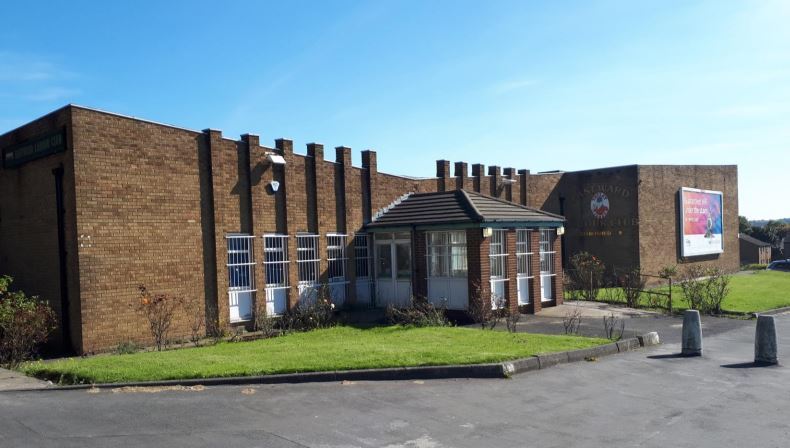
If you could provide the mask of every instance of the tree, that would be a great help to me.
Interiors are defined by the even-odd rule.
[[[745,234],[752,235],[751,234],[753,230],[752,226],[748,219],[744,216],[739,216],[739,233],[743,233]]]

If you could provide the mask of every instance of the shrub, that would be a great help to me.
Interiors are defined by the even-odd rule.
[[[304,331],[308,331],[321,328],[327,328],[333,326],[335,322],[334,315],[334,306],[331,302],[330,288],[325,283],[316,290],[315,300],[303,300],[286,312],[281,318],[281,326],[284,332]]]
[[[26,296],[23,291],[10,292],[8,289],[13,280],[10,276],[0,276],[0,365],[11,368],[16,367],[22,362],[33,357],[38,346],[46,341],[49,335],[56,327],[56,320],[54,311],[46,304],[39,301],[37,297]]]
[[[691,265],[684,272],[681,278],[680,285],[684,295],[689,302],[691,308],[699,310],[702,313],[721,313],[721,305],[723,301],[729,293],[729,286],[730,276],[725,274],[721,269],[717,267],[705,268],[699,265]]]
[[[625,322],[624,320],[620,319],[613,313],[608,316],[603,316],[604,333],[607,338],[614,341],[621,339],[624,332]]]
[[[676,277],[678,273],[677,265],[666,265],[661,268],[658,273],[659,277],[664,279],[668,279]]]
[[[144,315],[149,324],[149,329],[153,338],[157,350],[160,351],[168,344],[168,337],[174,314],[176,309],[183,304],[183,299],[167,294],[154,294],[148,291],[145,285],[140,285],[138,289],[140,293],[140,297],[138,303],[134,305],[134,309],[139,313]]]
[[[641,268],[637,266],[625,272],[619,279],[620,284],[627,307],[638,308],[639,306],[639,300],[645,287],[646,279],[641,272]]]
[[[254,327],[255,331],[260,331],[263,338],[269,338],[275,336],[277,332],[275,328],[277,321],[273,316],[268,315],[266,301],[264,300],[256,300],[255,306],[254,323]]]
[[[506,312],[505,321],[507,329],[510,333],[517,333],[517,325],[521,318],[521,313],[517,311],[512,313],[509,309],[505,308]]]
[[[689,303],[690,308],[704,312],[705,292],[705,285],[704,281],[705,269],[699,265],[690,265],[685,269],[681,275],[679,284],[684,296]]]
[[[766,269],[768,265],[767,264],[751,263],[753,264],[748,264],[741,266],[741,270],[749,271],[756,270],[764,270]]]
[[[725,275],[721,269],[717,267],[707,269],[707,278],[705,282],[706,289],[705,294],[707,311],[718,314],[722,313],[721,304],[728,294],[730,289],[729,290],[730,275]]]
[[[125,341],[127,342],[122,342],[118,344],[115,350],[115,353],[120,355],[136,353],[143,348],[133,341]]]
[[[578,334],[579,329],[582,321],[582,312],[578,305],[573,307],[566,310],[564,314],[563,320],[563,324],[564,330],[566,335],[572,335]]]
[[[440,326],[447,326],[448,322],[445,313],[445,309],[444,302],[441,306],[436,306],[423,296],[415,296],[410,299],[410,306],[403,308],[398,308],[391,305],[387,307],[386,314],[388,322],[392,324],[407,325],[411,325],[419,327]]]
[[[202,331],[205,325],[206,317],[199,299],[195,298],[183,299],[183,308],[187,316],[190,328],[190,340],[195,346],[199,346],[201,340],[206,333]]]
[[[472,293],[470,296],[468,313],[472,321],[481,325],[481,329],[494,329],[499,322],[503,315],[502,309],[505,307],[505,299],[496,295],[484,295],[479,284],[473,284]]]
[[[568,272],[570,280],[571,289],[580,291],[582,298],[586,300],[592,301],[596,300],[599,291],[602,286],[605,267],[603,263],[595,256],[587,252],[580,252],[571,257],[570,262],[571,269]]]

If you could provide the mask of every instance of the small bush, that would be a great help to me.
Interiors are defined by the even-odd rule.
[[[625,321],[619,318],[613,313],[608,316],[603,316],[603,320],[604,332],[605,336],[610,340],[616,341],[622,338],[623,332],[624,334]]]
[[[7,290],[14,279],[8,276],[0,276],[0,365],[10,368],[14,368],[24,361],[32,358],[37,347],[46,341],[49,335],[56,327],[56,320],[54,311],[46,304],[38,301],[37,297],[28,297],[21,291],[11,292]]]
[[[640,267],[636,267],[627,271],[621,275],[619,280],[624,298],[627,306],[631,308],[638,308],[640,299],[646,283],[646,278],[642,275]]]
[[[474,284],[472,290],[469,302],[468,314],[473,322],[480,324],[481,329],[494,329],[501,319],[503,315],[501,310],[505,308],[505,299],[495,295],[484,295],[479,284]]]
[[[753,264],[748,264],[741,266],[741,270],[749,271],[753,271],[764,270],[766,269],[768,265],[767,264],[751,263]]]
[[[411,325],[419,327],[442,326],[447,326],[448,322],[445,314],[446,306],[442,305],[438,306],[433,305],[428,299],[422,296],[415,296],[410,299],[410,306],[403,308],[388,306],[386,312],[386,316],[389,323],[403,325]]]
[[[149,323],[149,329],[153,338],[157,350],[160,351],[168,344],[168,338],[169,332],[176,309],[183,304],[183,299],[178,297],[166,294],[154,294],[148,291],[145,285],[140,285],[138,288],[140,294],[140,298],[137,304],[133,305],[134,309],[139,313],[145,316]]]
[[[512,313],[509,309],[505,308],[507,310],[505,320],[506,325],[507,329],[510,333],[517,333],[517,325],[521,318],[521,313],[517,311]]]
[[[684,295],[689,302],[691,308],[699,310],[702,313],[714,313],[718,314],[722,312],[721,305],[723,301],[729,293],[729,288],[730,276],[725,274],[721,269],[717,267],[705,268],[699,265],[691,265],[684,272],[681,278],[680,285]]]
[[[705,282],[706,288],[705,292],[707,311],[718,314],[722,313],[721,305],[723,301],[729,293],[730,289],[729,288],[730,276],[724,274],[720,268],[715,267],[707,269],[707,278]]]
[[[661,268],[658,273],[659,277],[664,279],[668,279],[676,277],[678,273],[677,265],[666,265]]]
[[[127,342],[122,342],[118,344],[115,350],[115,353],[120,355],[136,353],[142,349],[142,347],[133,341],[125,341]]]
[[[254,319],[254,329],[261,332],[263,338],[269,338],[275,336],[277,333],[276,327],[277,319],[267,313],[267,306],[265,300],[256,300]]]
[[[289,310],[280,319],[282,330],[285,332],[308,331],[321,328],[327,328],[335,325],[334,312],[334,304],[331,303],[331,295],[328,285],[321,285],[316,292],[314,300],[303,300]]]
[[[566,335],[577,335],[582,321],[582,311],[577,305],[565,311],[563,319],[563,324],[564,330]]]
[[[201,340],[205,335],[204,329],[206,317],[199,299],[195,298],[191,298],[183,300],[183,308],[187,316],[190,328],[190,340],[195,346],[199,346]]]
[[[603,284],[603,280],[605,269],[604,264],[595,256],[587,252],[580,252],[571,257],[570,262],[570,269],[567,274],[570,280],[571,290],[580,291],[581,296],[584,300],[593,301],[597,299],[598,293]]]

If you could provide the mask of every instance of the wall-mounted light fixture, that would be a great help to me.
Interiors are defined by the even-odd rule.
[[[283,156],[271,152],[267,152],[269,153],[266,153],[268,161],[276,165],[284,165],[287,163],[286,162]]]
[[[279,188],[280,184],[278,181],[271,181],[269,184],[270,187],[273,192],[277,192]]]
[[[557,228],[557,235],[559,236],[564,235],[565,231],[565,230],[564,226],[560,226],[562,227]]]
[[[489,227],[486,227],[482,229],[482,234],[484,238],[487,238],[492,236],[493,234],[493,228]]]

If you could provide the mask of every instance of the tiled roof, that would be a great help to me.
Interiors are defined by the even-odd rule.
[[[426,193],[413,194],[393,205],[387,210],[379,215],[368,227],[392,227],[416,225],[456,224],[479,223],[495,223],[499,222],[516,223],[520,222],[534,224],[553,222],[557,223],[565,221],[562,216],[519,205],[478,193],[464,190],[455,190],[446,192]]]
[[[740,239],[741,239],[749,243],[759,246],[770,246],[770,243],[765,242],[743,233],[739,233],[738,235]]]

